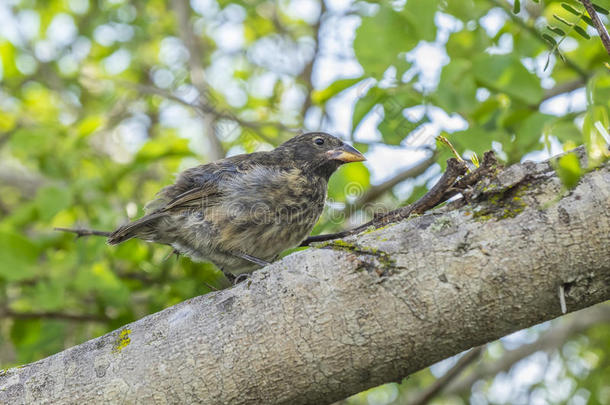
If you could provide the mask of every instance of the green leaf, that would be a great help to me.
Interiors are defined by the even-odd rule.
[[[482,27],[478,26],[473,30],[464,29],[461,31],[451,34],[447,42],[446,48],[448,56],[452,59],[459,58],[470,58],[482,52],[492,44],[490,39],[485,30]]]
[[[312,102],[318,105],[323,104],[331,98],[345,90],[362,81],[363,77],[361,76],[357,78],[340,79],[336,81],[331,84],[326,88],[322,90],[316,90],[312,92],[311,96]]]
[[[610,14],[610,11],[598,5],[593,3],[593,7],[597,12],[601,14],[606,15]]]
[[[589,167],[593,168],[599,166],[604,160],[608,158],[608,146],[604,138],[603,133],[608,133],[610,130],[610,111],[607,106],[599,105],[591,105],[588,109],[583,122],[583,135],[588,157]]]
[[[570,5],[566,3],[561,3],[561,7],[568,11],[569,12],[577,16],[579,16],[583,13],[582,12],[577,10],[573,7]]]
[[[352,132],[356,131],[362,121],[378,103],[383,106],[384,118],[379,126],[385,141],[391,144],[399,144],[415,127],[402,113],[405,108],[411,107],[420,104],[423,100],[423,96],[417,92],[409,85],[399,87],[388,89],[381,89],[377,87],[371,88],[368,93],[357,101],[354,110],[353,117]]]
[[[553,37],[545,33],[542,34],[543,39],[544,39],[548,42],[553,46],[557,46],[557,42],[556,41]]]
[[[352,118],[352,128],[351,130],[353,134],[367,114],[368,115],[375,105],[381,102],[383,98],[386,94],[385,91],[377,87],[372,87],[367,93],[356,102]]]
[[[439,0],[408,0],[402,12],[409,20],[414,27],[416,31],[418,38],[425,41],[434,41],[436,38],[436,32],[437,28],[435,22],[435,14],[438,9]]]
[[[167,134],[166,136],[158,137],[146,142],[138,152],[134,160],[134,163],[143,163],[152,161],[156,161],[163,157],[170,156],[191,156],[193,153],[188,145],[188,140],[172,134]]]
[[[480,127],[474,127],[462,131],[458,131],[450,134],[445,135],[453,145],[459,154],[462,155],[466,150],[470,150],[479,155],[482,156],[484,152],[492,148],[492,142],[495,141],[505,143],[510,141],[510,137],[503,130],[490,130]]]
[[[546,28],[550,31],[561,36],[565,36],[566,33],[560,28],[552,26],[548,26],[547,24]],[[555,45],[554,38],[552,44]]]
[[[351,164],[342,166],[331,178],[329,182],[328,193],[328,197],[334,201],[343,202],[347,201],[349,199],[355,199],[361,196],[370,185],[370,174],[368,168],[363,164]]]
[[[476,92],[477,88],[472,70],[472,62],[466,59],[452,59],[442,70],[438,87],[434,96],[437,105],[442,108],[448,113],[456,112],[467,113],[475,109],[478,104],[476,97]]]
[[[587,84],[587,93],[589,104],[602,105],[610,107],[610,75],[606,74],[598,74],[591,79]]]
[[[574,188],[578,183],[583,174],[583,170],[582,169],[577,155],[573,153],[569,153],[560,157],[556,165],[555,169],[559,178],[565,186],[569,189]]]
[[[521,63],[518,57],[514,55],[497,55],[481,54],[476,56],[473,62],[473,70],[475,78],[484,85],[488,87],[492,90],[501,91],[516,99],[518,99],[528,104],[536,105],[543,98],[543,91],[541,87],[539,78],[534,74],[529,72]]]
[[[560,22],[568,26],[572,27],[574,24],[555,14],[553,14],[553,17]]]
[[[395,11],[388,5],[382,5],[379,11],[375,16],[363,18],[361,25],[357,29],[354,41],[354,50],[357,59],[367,73],[373,76],[380,77],[389,66],[397,61],[398,54],[412,49],[419,41],[418,30],[412,23],[406,15]]]
[[[378,126],[378,129],[382,135],[384,142],[391,145],[398,145],[419,126],[430,121],[425,115],[420,121],[412,122],[408,120],[402,113],[395,116],[385,117]]]
[[[589,35],[582,27],[575,25],[574,28],[575,31],[584,38],[588,40],[590,37]]]
[[[51,185],[42,188],[38,190],[36,198],[36,206],[40,217],[42,221],[50,221],[57,213],[70,206],[72,202],[72,195],[69,188]]]
[[[536,112],[534,112],[524,119],[516,131],[516,135],[513,143],[514,147],[512,160],[518,160],[520,157],[534,149],[536,146],[540,145],[540,141],[545,132],[545,128],[551,124],[556,118],[555,116]]]
[[[587,16],[583,14],[581,17],[582,20],[584,21],[590,26],[594,28],[596,28],[595,24],[593,22],[590,17]]]
[[[41,358],[51,353],[58,352],[64,349],[65,328],[65,324],[58,321],[34,319],[18,319],[13,321],[10,332],[11,340],[17,350],[17,359],[19,363],[28,363]]]
[[[514,0],[513,8],[513,12],[514,14],[518,14],[520,11],[521,7],[520,0]]]
[[[481,4],[481,2],[476,2],[472,0],[463,0],[459,1],[449,1],[441,2],[440,4],[442,11],[455,17],[459,19],[464,22],[478,19],[481,15],[485,14],[489,10]]]
[[[33,277],[37,272],[37,262],[39,254],[39,248],[27,238],[16,233],[8,231],[0,231],[0,264],[0,277],[6,280],[13,281],[27,279]]]
[[[12,43],[8,41],[0,40],[0,79],[9,79],[20,74],[16,67],[15,63],[17,51],[16,50]]]
[[[579,128],[575,125],[573,121],[569,120],[561,120],[553,125],[548,132],[548,134],[556,137],[559,141],[563,143],[568,142],[573,142],[577,144],[582,143],[582,134]]]

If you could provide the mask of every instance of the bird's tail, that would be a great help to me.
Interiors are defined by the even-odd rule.
[[[65,232],[75,233],[77,237],[90,236],[100,236],[107,237],[107,243],[111,245],[115,245],[136,237],[146,240],[154,240],[154,227],[150,227],[151,223],[163,216],[165,216],[165,213],[155,213],[153,214],[147,215],[137,220],[121,226],[113,232],[88,229],[70,228],[54,228],[55,230]]]
[[[126,224],[118,228],[108,236],[107,244],[115,245],[136,237],[148,241],[154,241],[156,232],[155,231],[154,223],[160,218],[166,216],[166,214],[162,212],[160,213],[155,213],[147,215],[135,221]]]

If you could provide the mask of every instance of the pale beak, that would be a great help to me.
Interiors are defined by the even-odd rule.
[[[331,150],[326,153],[329,158],[334,160],[338,160],[345,163],[354,162],[365,161],[366,159],[364,155],[350,145],[345,144],[340,147],[336,149]]]

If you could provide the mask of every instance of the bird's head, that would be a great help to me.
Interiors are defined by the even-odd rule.
[[[328,179],[333,172],[340,166],[346,163],[364,161],[366,160],[363,154],[350,145],[346,144],[339,138],[323,132],[312,132],[296,136],[279,146],[277,150],[289,154],[296,163],[311,169],[318,174]]]

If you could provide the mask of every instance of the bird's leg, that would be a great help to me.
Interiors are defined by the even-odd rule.
[[[204,281],[202,281],[210,290],[215,291],[219,291],[221,290],[208,283]]]
[[[162,261],[163,262],[167,261],[168,260],[174,255],[177,257],[175,258],[179,258],[180,254],[180,252],[175,249],[173,249],[170,253],[166,255]]]
[[[262,267],[264,267],[270,264],[272,264],[271,263],[253,256],[245,253],[237,252],[232,252],[231,254],[235,256],[243,259],[250,262],[258,265]]]

